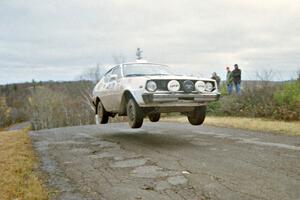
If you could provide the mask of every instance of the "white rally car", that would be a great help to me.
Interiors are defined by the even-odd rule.
[[[131,128],[138,128],[142,126],[144,117],[148,116],[151,122],[155,122],[159,121],[161,113],[178,112],[185,114],[192,125],[201,125],[205,119],[207,103],[218,100],[220,95],[215,80],[199,78],[191,76],[176,75],[165,65],[150,63],[143,61],[138,61],[131,63],[126,63],[118,65],[109,70],[97,84],[93,90],[93,103],[95,107],[96,122],[103,124],[108,123],[109,117],[120,116],[128,116],[129,124]]]

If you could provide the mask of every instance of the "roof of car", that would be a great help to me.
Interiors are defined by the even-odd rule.
[[[149,64],[162,65],[167,66],[163,64],[149,62],[146,60],[135,60],[137,61],[133,62],[122,63],[122,65],[137,64]]]

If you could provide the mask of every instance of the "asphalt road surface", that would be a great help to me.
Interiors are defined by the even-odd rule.
[[[168,200],[186,199],[190,200],[197,199],[276,199],[280,200],[287,199],[300,199],[300,137],[295,137],[246,131],[236,129],[220,128],[209,126],[192,126],[188,124],[168,123],[158,122],[160,123],[145,123],[141,129],[129,129],[127,123],[119,123],[103,125],[80,126],[45,130],[30,133],[35,147],[40,157],[42,170],[48,174],[48,180],[47,184],[58,192],[52,199],[74,200],[79,199],[105,199],[109,200],[118,199],[122,200],[131,199]]]

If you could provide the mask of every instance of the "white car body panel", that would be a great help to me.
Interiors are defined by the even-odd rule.
[[[100,99],[105,109],[109,112],[118,113],[121,108],[122,99],[125,91],[129,91],[135,100],[137,104],[141,107],[193,107],[197,106],[206,105],[208,102],[217,100],[220,95],[218,91],[217,85],[215,81],[211,79],[194,77],[192,76],[170,75],[139,76],[131,77],[123,77],[123,64],[122,64],[115,67],[108,72],[107,76],[109,76],[109,72],[115,68],[120,67],[122,76],[116,79],[112,78],[110,81],[108,77],[104,77],[98,82],[94,88],[93,93],[93,99],[95,103],[99,99]],[[200,93],[201,92],[194,92],[187,94],[182,91],[174,92],[166,91],[162,91],[158,90],[154,92],[149,92],[145,87],[148,80],[158,80],[156,81],[165,80],[195,80],[208,81],[214,83],[215,88],[213,91]],[[150,102],[145,102],[145,96],[149,95]],[[194,100],[184,100],[189,98]]]

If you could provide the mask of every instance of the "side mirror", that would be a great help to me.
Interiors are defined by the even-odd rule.
[[[117,80],[118,76],[117,74],[114,74],[110,75],[109,81],[110,79],[110,81]]]

